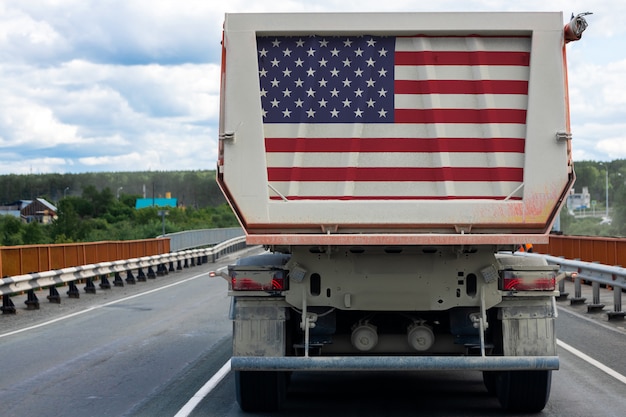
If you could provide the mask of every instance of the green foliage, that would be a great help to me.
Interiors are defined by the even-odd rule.
[[[166,233],[196,229],[238,226],[236,219],[215,183],[214,171],[195,172],[154,173],[113,173],[91,174],[50,174],[35,176],[0,176],[0,187],[11,192],[22,190],[19,196],[4,197],[5,202],[26,199],[23,190],[42,190],[49,187],[49,195],[57,195],[57,217],[49,226],[37,223],[23,224],[20,219],[10,216],[0,216],[0,245],[11,245],[116,240],[131,240],[153,238],[162,234],[164,225]],[[133,182],[148,183],[152,181],[148,191],[164,188],[170,190],[181,206],[164,208],[148,207],[135,210],[135,200],[142,197],[141,193],[132,194],[123,192],[134,188],[126,184]],[[167,210],[164,223],[158,212],[163,209]],[[75,191],[82,187],[81,196]],[[15,180],[10,185],[6,180]],[[57,187],[56,194],[51,187]]]

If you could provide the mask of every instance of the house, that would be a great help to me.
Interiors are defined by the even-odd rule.
[[[5,206],[0,206],[0,215],[12,215],[21,218],[24,222],[29,223],[36,221],[43,224],[51,223],[57,216],[57,209],[53,204],[42,198],[37,198],[34,200],[20,200]]]

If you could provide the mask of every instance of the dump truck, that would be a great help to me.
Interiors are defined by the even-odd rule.
[[[506,409],[528,411],[543,410],[549,397],[552,371],[559,368],[555,331],[557,282],[564,277],[540,258],[515,253],[519,244],[545,244],[575,178],[572,160],[565,43],[579,39],[587,25],[583,13],[566,24],[561,12],[447,13],[336,13],[226,14],[223,29],[217,182],[244,229],[248,245],[257,245],[260,253],[245,257],[217,272],[228,280],[233,326],[232,368],[235,372],[237,401],[244,411],[276,411],[284,400],[291,373],[301,371],[480,371],[486,387]]]

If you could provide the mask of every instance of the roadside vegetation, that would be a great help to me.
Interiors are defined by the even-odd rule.
[[[50,224],[24,223],[18,218],[0,214],[0,246],[116,240],[128,240],[152,238],[162,234],[164,225],[166,233],[188,230],[239,226],[238,222],[216,184],[214,171],[193,171],[151,172],[116,172],[73,174],[0,175],[0,205],[9,204],[17,200],[41,197],[56,205],[58,217]],[[565,235],[626,237],[626,160],[615,160],[610,162],[582,161],[575,163],[576,176],[575,191],[580,192],[584,186],[588,189],[594,207],[581,210],[562,209],[560,216],[560,230]],[[177,199],[179,207],[150,207],[135,209],[136,199],[144,197],[164,197],[168,194]],[[169,212],[164,219],[158,214],[163,208]],[[608,193],[609,209],[605,208]]]
[[[161,181],[169,181],[172,197],[176,197],[178,192],[185,194],[181,189],[185,190],[192,195],[203,196],[193,200],[196,204],[189,206],[180,205],[182,198],[178,197],[179,207],[158,207],[152,206],[139,209],[134,208],[137,198],[142,198],[143,194],[127,194],[123,192],[124,186],[117,195],[108,185],[99,190],[94,183],[73,185],[83,187],[80,196],[75,192],[55,200],[46,195],[41,196],[57,206],[57,217],[51,224],[25,223],[15,217],[7,215],[0,215],[0,246],[35,244],[85,242],[111,240],[130,240],[152,238],[162,234],[164,226],[166,233],[198,229],[231,227],[238,226],[237,220],[216,186],[213,174],[193,175],[195,188],[189,188],[190,184],[184,182],[191,179],[189,175],[177,175],[181,182],[175,181],[165,175],[160,176]],[[166,210],[168,214],[164,218],[159,214],[159,210]],[[201,201],[206,205],[200,206],[197,201]],[[127,175],[130,182],[133,173]],[[41,184],[43,178],[37,178]]]

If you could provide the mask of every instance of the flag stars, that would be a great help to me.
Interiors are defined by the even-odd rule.
[[[305,37],[257,37],[257,50],[260,103],[264,123],[307,123],[384,123],[393,121],[393,43],[388,39],[376,36],[322,37],[313,35]]]

